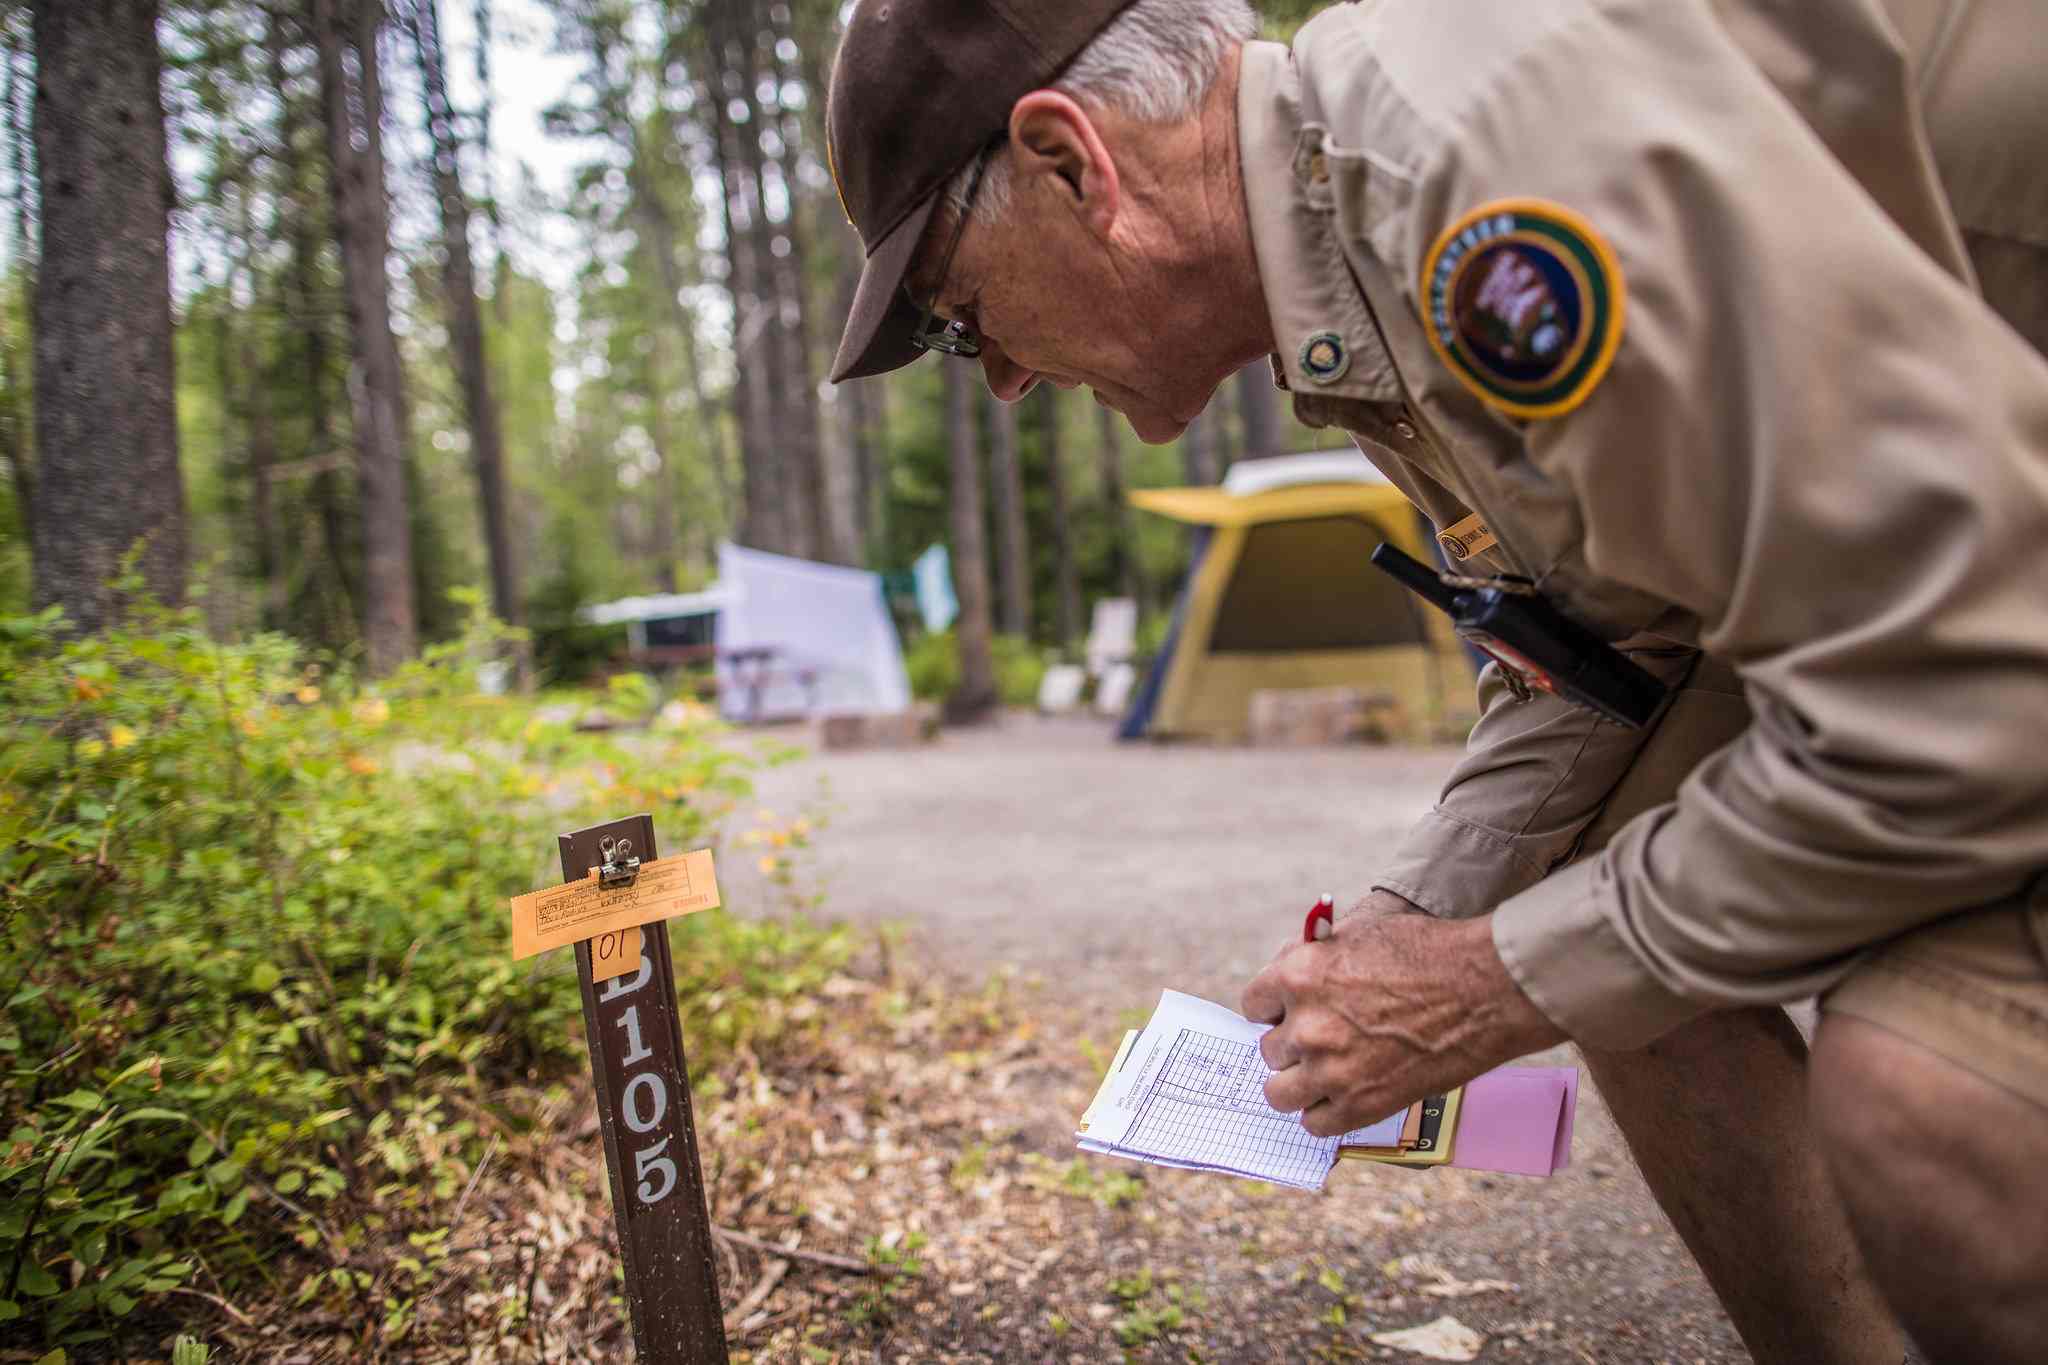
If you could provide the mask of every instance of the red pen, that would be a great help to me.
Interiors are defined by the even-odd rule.
[[[1334,900],[1331,894],[1326,893],[1321,896],[1308,914],[1304,924],[1304,942],[1313,943],[1326,939],[1334,932]]]

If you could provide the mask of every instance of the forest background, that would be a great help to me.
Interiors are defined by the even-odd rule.
[[[861,259],[823,163],[822,96],[846,6],[814,0],[454,0],[272,0],[8,5],[0,22],[0,176],[8,217],[0,331],[0,612],[61,602],[75,624],[99,621],[120,557],[145,535],[144,577],[163,601],[196,588],[217,636],[271,629],[379,675],[461,628],[453,587],[479,585],[498,618],[534,631],[543,681],[575,678],[617,645],[575,628],[576,608],[623,595],[703,586],[721,540],[836,563],[902,571],[931,542],[950,541],[961,598],[967,709],[987,700],[989,630],[1071,652],[1093,597],[1126,594],[1155,618],[1184,568],[1185,534],[1124,506],[1127,487],[1216,481],[1232,459],[1306,445],[1260,363],[1230,382],[1177,447],[1147,449],[1086,396],[1043,388],[1014,408],[990,401],[973,367],[932,363],[834,388],[822,381]],[[167,230],[170,252],[152,268],[106,268],[123,241],[144,249]],[[1311,5],[1267,2],[1268,32],[1285,37]],[[73,314],[92,292],[102,327]]]

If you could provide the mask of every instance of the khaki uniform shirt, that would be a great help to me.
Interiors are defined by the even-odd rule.
[[[1441,529],[1482,523],[1493,539],[1467,571],[1514,573],[1674,685],[1719,672],[1741,696],[1672,799],[1614,829],[1599,853],[1565,865],[1655,729],[1628,731],[1543,695],[1517,701],[1491,667],[1481,679],[1482,717],[1442,799],[1375,882],[1445,916],[1495,913],[1495,945],[1523,990],[1561,1027],[1596,1046],[1635,1046],[1714,1006],[1781,1001],[1825,990],[1874,943],[2013,893],[2048,867],[2048,767],[2032,739],[2048,714],[2048,365],[1976,295],[1968,249],[2048,248],[2048,103],[2032,36],[2002,44],[1980,22],[2027,6],[1894,0],[1898,29],[1874,0],[1474,0],[1461,7],[1367,3],[1325,11],[1285,47],[1252,43],[1240,69],[1239,118],[1246,198],[1282,376],[1305,423],[1342,428]],[[1567,388],[1508,403],[1454,368],[1429,285],[1447,255],[1485,246],[1504,201],[1580,243],[1580,321],[1608,308]],[[2010,76],[2011,110],[1964,99],[1989,73]],[[1922,97],[1958,108],[1949,142],[1922,122]],[[1716,705],[1711,687],[1679,692],[1667,718]],[[2015,326],[2042,325],[2048,298],[2012,301]]]

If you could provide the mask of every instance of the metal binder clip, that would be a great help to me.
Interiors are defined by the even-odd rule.
[[[632,839],[623,837],[615,840],[608,835],[600,839],[601,864],[599,870],[599,884],[602,889],[611,889],[631,885],[637,877],[642,862],[637,856],[631,856]]]

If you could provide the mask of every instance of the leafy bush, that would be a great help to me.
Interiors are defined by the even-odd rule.
[[[960,676],[957,635],[950,631],[921,635],[906,652],[905,660],[913,695],[919,699],[943,701],[959,688]],[[1046,654],[1024,637],[997,634],[992,640],[992,653],[1000,699],[1007,706],[1030,706],[1036,702],[1039,687],[1048,664]]]
[[[1004,704],[1010,706],[1030,706],[1035,704],[1043,677],[1048,665],[1046,655],[1027,640],[1016,636],[996,635],[992,649],[999,694]]]
[[[648,809],[669,852],[703,844],[747,786],[744,760],[716,743],[709,723],[675,733],[575,734],[557,709],[476,694],[474,668],[502,645],[502,630],[478,614],[465,635],[374,687],[318,672],[279,636],[222,645],[207,638],[198,615],[139,608],[126,628],[71,641],[54,613],[0,621],[0,997],[0,1323],[39,1318],[47,1342],[104,1338],[148,1296],[179,1288],[203,1260],[210,1282],[229,1287],[258,1273],[288,1233],[311,1249],[340,1237],[327,1217],[350,1192],[373,1192],[386,1209],[446,1191],[475,1126],[461,1115],[505,1081],[544,1079],[579,1063],[579,995],[564,954],[516,964],[508,955],[504,898],[557,878],[553,832]],[[709,1068],[735,1048],[759,1050],[817,1013],[804,999],[847,955],[841,936],[798,920],[747,922],[713,911],[671,925],[694,1066]]]
[[[960,679],[957,640],[951,631],[920,634],[905,651],[905,664],[913,696],[920,700],[943,701],[958,688]]]

